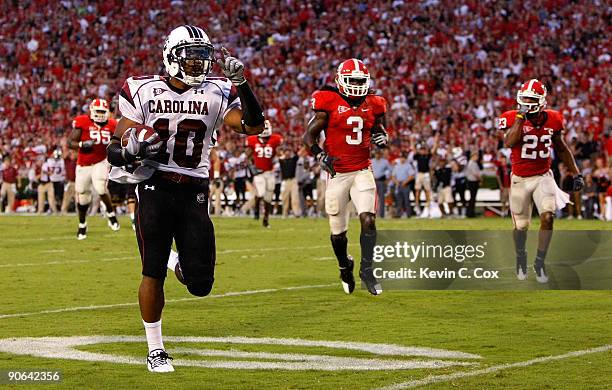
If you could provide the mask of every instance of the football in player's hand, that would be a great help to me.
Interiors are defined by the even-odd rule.
[[[127,129],[124,133],[121,138],[121,146],[126,147],[130,138],[132,133],[136,132],[137,141],[142,142],[147,140],[156,133],[154,129],[148,126],[142,125],[137,125]]]

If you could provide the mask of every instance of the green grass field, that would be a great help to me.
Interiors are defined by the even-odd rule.
[[[0,306],[0,349],[13,345],[13,353],[0,352],[0,370],[62,370],[63,383],[45,387],[113,389],[141,388],[160,389],[278,389],[333,388],[362,389],[422,387],[436,389],[599,389],[612,388],[612,293],[608,291],[387,291],[377,298],[358,288],[350,297],[342,292],[330,246],[327,220],[272,220],[272,229],[265,230],[250,219],[215,219],[218,254],[215,285],[212,297],[194,298],[172,276],[167,279],[163,328],[168,351],[175,359],[175,374],[150,374],[145,367],[146,345],[136,299],[141,267],[134,235],[126,218],[121,231],[112,233],[100,217],[90,218],[88,239],[76,241],[76,217],[0,217],[0,283],[3,288]],[[509,219],[445,220],[379,220],[378,229],[510,229]],[[596,221],[557,221],[556,229],[612,229],[612,225]],[[65,336],[108,336],[91,341],[67,350]],[[351,222],[350,251],[358,255],[358,223]],[[364,346],[355,343],[391,344],[420,350],[376,345]],[[60,355],[30,356],[47,353],[54,345]],[[45,341],[21,338],[59,337]],[[14,388],[40,387],[23,384]]]

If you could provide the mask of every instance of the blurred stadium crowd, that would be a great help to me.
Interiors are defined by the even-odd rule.
[[[462,196],[468,190],[473,196],[481,185],[490,188],[501,186],[499,207],[505,213],[509,151],[503,148],[494,118],[515,106],[515,95],[520,82],[535,77],[546,83],[549,92],[548,107],[562,111],[566,120],[567,140],[588,183],[582,194],[574,194],[575,206],[565,211],[566,216],[604,218],[606,203],[612,196],[610,188],[612,143],[610,139],[612,98],[611,59],[609,41],[611,6],[603,1],[534,0],[529,2],[464,0],[390,1],[379,0],[348,2],[329,0],[306,2],[286,1],[243,1],[203,2],[142,0],[68,1],[4,1],[0,3],[0,152],[2,159],[2,200],[5,205],[15,196],[14,208],[34,208],[43,189],[52,197],[45,184],[53,181],[42,166],[60,148],[68,175],[56,179],[55,193],[67,188],[68,210],[74,157],[65,145],[73,117],[84,112],[93,98],[100,97],[116,103],[116,93],[129,75],[162,74],[161,47],[166,33],[184,22],[205,28],[217,48],[224,46],[246,63],[250,79],[260,97],[275,131],[286,139],[281,156],[302,161],[294,174],[301,202],[292,209],[296,215],[310,215],[323,212],[311,195],[325,183],[317,168],[299,145],[308,118],[310,93],[326,84],[332,84],[335,67],[344,59],[355,56],[363,59],[372,72],[373,90],[389,99],[388,128],[393,145],[378,158],[386,160],[390,166],[374,173],[386,195],[381,198],[395,216],[425,211],[413,210],[414,183],[398,165],[409,164],[417,171],[431,170],[433,199],[446,204],[442,212],[469,215],[474,211]],[[224,162],[222,198],[234,199],[233,184],[238,168],[229,164],[229,154],[241,156],[244,140],[223,131],[218,149]],[[418,166],[415,153],[420,147],[434,152],[426,167]],[[556,177],[564,189],[564,167],[554,163]],[[279,162],[278,182],[288,179]],[[237,212],[234,206],[225,208],[226,213]],[[449,187],[454,201],[447,200]]]

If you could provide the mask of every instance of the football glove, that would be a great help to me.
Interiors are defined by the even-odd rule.
[[[381,147],[386,147],[388,143],[388,135],[386,131],[382,129],[382,131],[374,133],[372,136],[372,142],[377,146],[383,148]]]
[[[217,63],[220,67],[224,75],[231,81],[233,85],[238,86],[246,82],[244,75],[244,64],[239,60],[235,57],[231,56],[229,52],[226,48],[222,47],[221,49],[222,53],[222,58],[217,60]]]
[[[333,162],[338,158],[329,156],[326,152],[321,152],[315,157],[322,169],[329,173],[331,177],[333,177],[337,174],[333,166]]]
[[[127,160],[140,160],[152,157],[158,153],[163,143],[157,133],[152,134],[151,136],[146,139],[142,141],[138,141],[137,131],[132,131],[128,140],[128,143],[124,149],[126,154],[128,154],[134,158]]]
[[[584,180],[583,176],[580,174],[579,174],[573,177],[573,191],[581,191],[583,188],[585,183]]]
[[[94,140],[85,140],[87,141],[83,141],[79,142],[79,147],[83,152],[87,152],[91,150],[94,144]]]

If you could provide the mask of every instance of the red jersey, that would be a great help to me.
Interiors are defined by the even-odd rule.
[[[539,127],[535,127],[529,120],[524,121],[521,140],[511,148],[511,159],[512,173],[522,177],[526,177],[544,174],[550,170],[552,161],[551,155],[552,137],[554,133],[562,131],[564,126],[562,114],[557,111],[551,110],[544,110],[547,116],[545,123]],[[507,130],[513,125],[517,111],[511,110],[502,114],[498,121],[498,126],[500,130]]]
[[[87,166],[95,164],[105,159],[106,159],[106,149],[115,131],[117,121],[111,117],[105,125],[101,127],[97,124],[87,115],[79,115],[73,119],[73,129],[81,129],[81,134],[80,141],[94,140],[94,144],[91,150],[87,152],[85,152],[79,148],[78,152],[77,164],[80,166]]]
[[[254,135],[247,137],[247,146],[253,150],[253,158],[255,167],[263,171],[271,171],[273,168],[273,159],[276,153],[276,150],[283,140],[279,134],[273,134],[264,142],[256,135]]]
[[[325,150],[332,157],[337,157],[333,164],[335,170],[340,173],[347,172],[353,172],[370,167],[371,135],[371,130],[374,125],[376,118],[386,113],[386,100],[382,97],[368,94],[359,106],[352,106],[337,90],[330,88],[316,91],[312,94],[311,107],[314,111],[324,111],[329,115],[327,128],[325,132]]]

